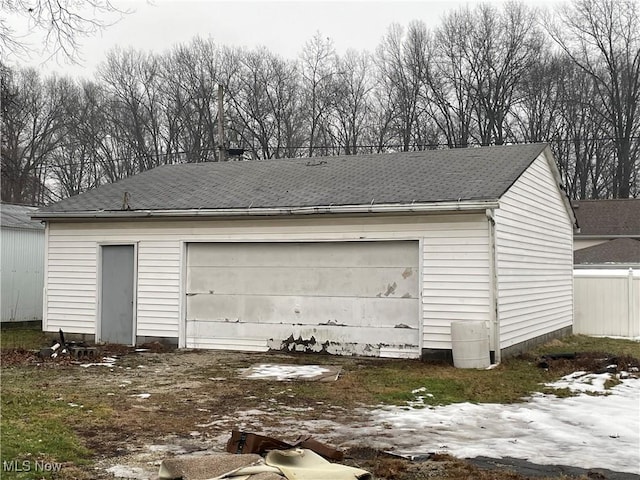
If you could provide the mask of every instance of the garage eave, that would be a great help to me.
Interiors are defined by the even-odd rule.
[[[402,204],[337,205],[319,206],[289,207],[259,207],[212,209],[149,210],[106,210],[59,212],[40,212],[33,215],[32,220],[69,220],[92,219],[122,219],[196,217],[248,217],[305,215],[328,214],[381,214],[434,213],[464,211],[482,211],[488,209],[499,208],[498,200],[469,200],[467,201],[456,201]]]

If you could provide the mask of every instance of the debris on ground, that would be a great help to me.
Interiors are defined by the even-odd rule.
[[[343,453],[308,436],[302,437],[292,444],[273,438],[253,433],[234,430],[227,444],[227,452],[208,455],[166,459],[161,463],[159,474],[160,480],[191,480],[238,477],[249,480],[305,480],[320,479],[343,480],[368,480],[373,478],[368,471],[356,467],[331,462],[326,458],[343,459]]]
[[[95,359],[99,353],[98,348],[90,346],[83,342],[67,341],[65,339],[63,330],[59,328],[59,338],[53,341],[52,345],[50,347],[42,348],[39,353],[40,358],[45,359],[55,359],[63,357],[71,357],[77,360],[88,359]]]
[[[226,449],[228,453],[238,454],[255,453],[260,455],[264,455],[272,450],[286,450],[298,448],[302,448],[311,450],[329,460],[341,461],[344,457],[343,452],[339,450],[314,439],[310,435],[300,436],[293,443],[288,443],[278,439],[244,431],[233,430],[231,436],[227,442]]]
[[[640,369],[640,362],[636,358],[629,356],[613,356],[607,353],[599,352],[592,352],[578,353],[573,352],[569,353],[560,353],[543,355],[537,359],[537,367],[549,370],[559,370],[566,369],[568,364],[573,369],[597,374],[608,373],[618,374],[623,372],[632,373],[638,373]]]

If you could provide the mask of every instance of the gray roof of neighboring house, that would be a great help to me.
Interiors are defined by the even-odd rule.
[[[2,203],[0,206],[0,225],[4,228],[16,228],[23,229],[44,230],[44,225],[39,221],[31,220],[31,216],[38,210],[38,207]]]
[[[546,144],[525,145],[420,151],[414,152],[252,161],[195,163],[162,166],[64,200],[40,210],[36,218],[47,218],[47,214],[81,212],[137,210],[167,210],[276,208],[351,205],[428,203],[434,202],[499,199],[542,152]]]
[[[636,236],[640,237],[640,199],[610,199],[606,200],[582,200],[573,202],[574,211],[580,228],[580,233],[576,236]]]
[[[618,238],[594,246],[574,251],[574,264],[579,265],[629,264],[640,265],[640,240],[628,238]]]

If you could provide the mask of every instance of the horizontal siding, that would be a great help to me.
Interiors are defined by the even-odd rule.
[[[177,239],[172,241],[160,240],[154,240],[140,241],[138,248],[138,280],[137,303],[137,335],[144,336],[179,337],[180,301],[180,270],[180,261],[181,252],[180,243]]]
[[[484,214],[469,214],[428,223],[423,242],[423,290],[422,294],[423,312],[423,347],[430,349],[451,349],[450,325],[452,321],[473,320],[489,321],[490,303],[490,285],[488,223]]]
[[[54,226],[49,228],[46,299],[47,319],[44,329],[51,332],[61,329],[66,332],[88,334],[95,334],[96,322],[96,298],[97,248],[95,242],[85,238],[79,238],[70,243],[56,235],[57,230]]]
[[[422,275],[420,320],[425,348],[450,348],[450,321],[455,320],[489,320],[489,253],[487,223],[485,214],[460,214],[453,215],[414,215],[410,216],[342,218],[338,217],[277,219],[140,221],[134,222],[86,223],[54,223],[50,224],[48,287],[47,305],[49,317],[48,330],[66,329],[82,333],[94,333],[96,328],[96,284],[98,243],[138,243],[137,327],[137,335],[175,337],[179,335],[182,301],[181,297],[182,242],[270,242],[368,240],[422,240],[422,262],[419,266]]]
[[[501,349],[568,326],[572,325],[572,294],[573,232],[571,222],[555,178],[546,158],[541,154],[500,200],[500,207],[496,212],[496,246],[498,282],[498,311],[500,326]]]

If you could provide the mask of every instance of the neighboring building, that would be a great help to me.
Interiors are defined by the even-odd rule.
[[[156,337],[175,342],[181,347],[247,350],[292,350],[394,357],[447,354],[452,350],[451,321],[487,322],[494,356],[517,351],[532,342],[572,330],[573,211],[562,189],[551,150],[543,144],[523,145],[367,155],[240,162],[184,164],[159,167],[44,208],[34,216],[47,222],[47,285],[43,330],[82,334],[97,341],[128,343]]]
[[[635,338],[640,335],[640,199],[612,199],[610,200],[582,200],[574,203],[574,209],[580,230],[574,237],[574,299],[575,303],[574,326],[574,333],[601,336],[617,336]]]
[[[579,250],[600,245],[620,239],[631,239],[640,241],[640,199],[609,199],[605,200],[583,200],[572,202],[579,229],[574,238],[574,250]],[[616,258],[620,258],[620,252],[626,245],[633,249],[635,243],[626,242],[617,242],[608,247],[603,247],[602,252],[606,252],[608,248]],[[594,259],[589,256],[585,258]]]
[[[41,320],[43,309],[44,265],[44,226],[41,222],[31,220],[30,216],[38,209],[34,207],[1,203],[0,210],[1,291],[0,298],[2,323]]]
[[[574,251],[574,263],[576,267],[586,267],[605,266],[609,268],[640,268],[640,239],[630,238],[616,238],[599,244]]]

